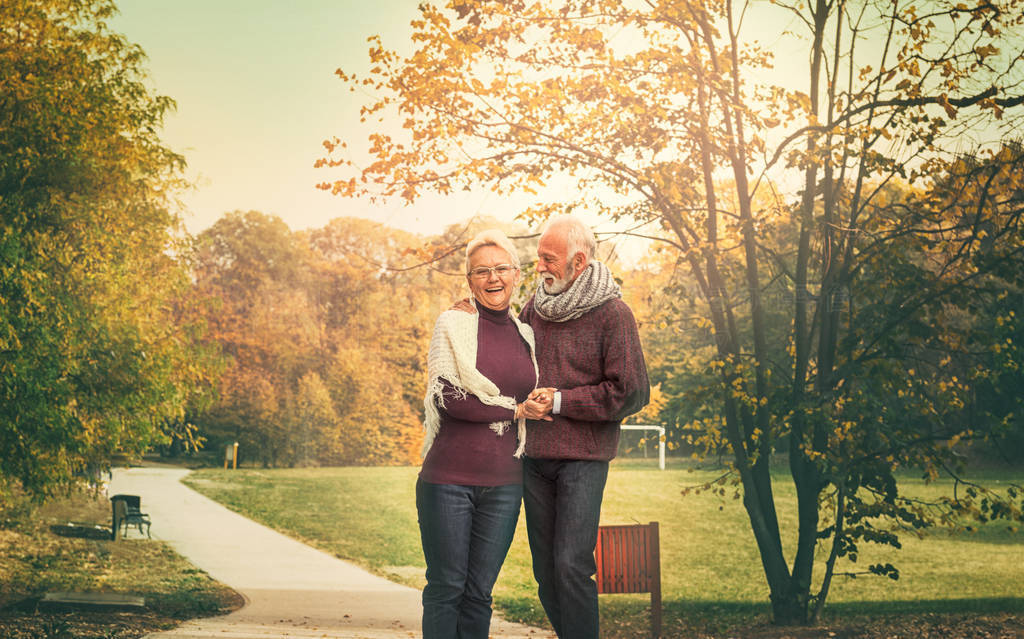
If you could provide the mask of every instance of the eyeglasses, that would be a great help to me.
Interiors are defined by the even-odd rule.
[[[472,278],[483,280],[489,278],[492,272],[501,277],[505,277],[517,270],[517,267],[507,264],[501,264],[493,267],[486,267],[484,266],[476,267],[470,270],[469,274]]]

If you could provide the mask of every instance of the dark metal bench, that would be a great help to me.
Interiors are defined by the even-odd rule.
[[[652,522],[647,525],[628,525],[600,526],[595,552],[597,589],[599,594],[612,593],[638,593],[651,592],[651,637],[656,638],[661,636],[662,613],[659,536],[658,522]]]
[[[138,530],[142,535],[144,525],[147,538],[151,538],[150,531],[151,521],[148,514],[141,512],[141,498],[137,495],[116,494],[110,498],[112,506],[112,539],[116,539],[118,531],[123,527],[123,537],[127,536],[128,527],[134,525]]]

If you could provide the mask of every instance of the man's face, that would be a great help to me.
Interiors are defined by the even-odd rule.
[[[538,258],[536,268],[542,279],[542,284],[546,293],[553,295],[562,292],[571,285],[578,273],[568,256],[568,243],[565,233],[556,229],[545,232],[541,237],[537,249]]]

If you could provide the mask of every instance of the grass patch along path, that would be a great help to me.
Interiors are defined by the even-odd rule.
[[[115,541],[56,536],[49,526],[75,520],[109,525],[111,510],[108,499],[79,492],[39,507],[24,502],[6,503],[0,513],[0,637],[7,639],[35,638],[130,639],[176,626],[184,620],[227,613],[242,606],[243,600],[231,589],[215,581],[159,541],[135,538]],[[146,610],[126,612],[92,611],[36,612],[37,603],[47,591],[99,592],[138,595],[145,598]]]
[[[893,562],[903,571],[899,582],[877,577],[835,580],[823,626],[810,629],[778,629],[768,625],[767,590],[746,518],[738,501],[709,494],[681,496],[680,490],[715,477],[718,473],[677,467],[661,471],[629,462],[612,464],[601,520],[606,524],[660,522],[666,637],[829,637],[962,637],[1024,637],[1024,534],[1012,531],[1004,524],[990,524],[970,533],[935,529],[923,538],[902,534],[903,550],[862,547],[860,564],[841,565],[839,572],[862,570],[868,563]],[[390,579],[416,587],[423,587],[423,566],[414,503],[415,467],[265,470],[205,470],[187,477],[188,485],[249,517]],[[535,592],[523,519],[495,590],[496,606],[507,619],[547,626]],[[613,595],[601,597],[603,635],[610,639],[641,637],[648,626],[648,595]],[[780,516],[788,530],[794,525],[795,511],[792,489],[780,480],[777,492]],[[925,498],[945,489],[941,484],[928,485],[910,477],[903,479],[904,490]],[[1009,476],[995,479],[1021,481]]]

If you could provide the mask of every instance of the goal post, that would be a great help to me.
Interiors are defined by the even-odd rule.
[[[621,425],[622,430],[658,431],[658,461],[659,469],[665,470],[665,452],[666,448],[665,433],[665,427],[655,425],[633,424]]]

